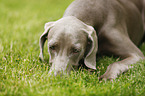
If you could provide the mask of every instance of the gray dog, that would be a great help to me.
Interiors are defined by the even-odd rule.
[[[50,69],[49,74],[53,75],[68,74],[72,68],[72,66],[78,66],[79,61],[83,59],[86,66],[92,69],[96,69],[96,53],[103,54],[108,54],[118,56],[123,59],[122,60],[109,65],[106,72],[98,79],[111,80],[117,78],[118,75],[128,70],[131,66],[131,64],[134,64],[140,60],[144,59],[144,55],[137,47],[141,42],[143,38],[144,34],[144,12],[143,3],[145,0],[75,0],[66,10],[63,17],[57,21],[53,22],[49,22],[45,24],[45,29],[44,33],[40,36],[40,57],[43,61],[43,47],[47,38],[48,40],[49,63],[53,65]]]

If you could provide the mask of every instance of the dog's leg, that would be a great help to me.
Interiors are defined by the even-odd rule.
[[[103,43],[105,43],[101,45],[102,49],[104,48],[104,50],[101,51],[106,51],[112,53],[114,55],[116,55],[124,59],[122,60],[109,65],[107,69],[107,70],[104,75],[103,75],[98,79],[108,80],[106,79],[112,80],[116,78],[117,78],[117,76],[126,71],[130,68],[131,68],[131,65],[136,63],[137,62],[142,59],[144,59],[144,55],[142,53],[136,46],[129,38],[128,36],[123,33],[120,32],[116,30],[112,30],[108,35],[107,33],[101,36],[106,39],[104,41],[106,42],[100,41],[100,42]]]

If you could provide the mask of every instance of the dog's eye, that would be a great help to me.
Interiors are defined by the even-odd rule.
[[[76,48],[72,48],[71,51],[71,52],[75,54],[75,53],[79,53],[80,51],[80,50]]]
[[[48,47],[52,50],[56,50],[56,46],[53,45],[53,46]]]

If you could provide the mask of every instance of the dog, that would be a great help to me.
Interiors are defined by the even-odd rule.
[[[44,61],[43,56],[43,47],[46,40],[48,40],[49,63],[52,65],[49,71],[49,74],[54,76],[58,75],[69,74],[73,66],[79,66],[79,61],[83,59],[84,63],[87,67],[92,69],[96,69],[96,54],[107,54],[117,56],[121,58],[121,61],[115,62],[109,65],[106,71],[99,79],[102,80],[111,80],[115,79],[122,73],[126,71],[130,68],[132,64],[134,64],[139,61],[144,59],[144,55],[137,46],[141,43],[144,35],[144,9],[143,5],[145,0],[74,0],[69,6],[66,10],[62,18],[56,21],[46,23],[44,29],[45,29],[44,33],[40,37],[40,53],[39,57]]]

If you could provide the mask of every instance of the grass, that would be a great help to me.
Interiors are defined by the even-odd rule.
[[[62,77],[56,77],[48,78],[48,73],[50,66],[47,62],[44,63],[40,62],[38,57],[39,53],[39,37],[42,33],[44,29],[43,28],[44,24],[49,21],[54,21],[62,17],[63,13],[66,8],[72,1],[72,0],[30,0],[0,0],[0,96],[11,95],[19,96],[23,95],[30,96],[58,96],[56,95],[63,96],[121,96],[145,96],[145,61],[138,62],[133,69],[131,69],[126,73],[120,76],[113,82],[99,82],[98,77],[104,73],[108,65],[118,60],[117,58],[109,57],[103,56],[105,57],[98,58],[97,63],[97,70],[94,72],[90,72],[87,70],[82,68],[75,72],[71,72],[70,76]],[[48,61],[48,55],[46,45],[45,46],[45,52],[44,57],[46,61]],[[145,55],[145,44],[142,44],[140,48]]]

